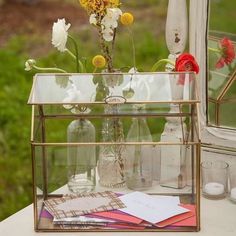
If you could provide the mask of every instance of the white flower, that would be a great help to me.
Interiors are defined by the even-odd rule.
[[[28,59],[25,63],[25,71],[29,71],[33,69],[33,67],[36,63],[37,62],[33,59]]]
[[[106,29],[102,31],[103,35],[103,37],[105,40],[105,41],[109,42],[113,40],[114,35],[114,31],[110,28]]]
[[[106,15],[103,18],[101,22],[102,26],[102,30],[103,38],[107,41],[112,41],[113,39],[114,33],[114,29],[118,27],[118,22],[119,18],[122,14],[122,11],[118,8],[108,8],[107,11]]]
[[[89,20],[90,24],[97,25],[97,21],[96,14],[91,14]]]
[[[102,25],[110,27],[114,29],[115,28],[117,28],[118,24],[119,17],[122,15],[122,11],[118,8],[108,8],[106,14],[102,20]]]
[[[53,23],[52,38],[52,43],[59,51],[64,52],[66,49],[66,45],[68,36],[68,32],[67,32],[71,25],[70,23],[66,24],[65,19],[58,19],[58,21]]]

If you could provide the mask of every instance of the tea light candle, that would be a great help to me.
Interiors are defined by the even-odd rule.
[[[204,192],[209,195],[213,195],[215,196],[220,195],[224,193],[224,185],[220,183],[212,182],[208,183],[207,183],[204,188]],[[236,193],[236,188],[235,190],[235,195]],[[235,196],[236,198],[236,195]]]
[[[231,191],[230,198],[234,201],[236,201],[236,187],[234,188],[232,188]]]

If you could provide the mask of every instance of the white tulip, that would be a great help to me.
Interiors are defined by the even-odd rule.
[[[52,43],[59,51],[64,52],[66,49],[66,45],[68,36],[68,32],[67,32],[71,25],[70,23],[66,24],[65,19],[58,19],[58,21],[56,22],[54,22],[52,32]]]
[[[25,71],[29,71],[33,69],[33,67],[36,63],[37,62],[33,59],[28,59],[25,63]]]

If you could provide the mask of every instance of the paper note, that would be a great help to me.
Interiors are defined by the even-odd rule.
[[[108,191],[104,192],[96,193],[90,193],[74,195],[69,195],[59,198],[51,199],[44,201],[46,208],[54,217],[58,219],[83,215],[88,214],[95,212],[99,212],[123,208],[126,206],[122,202],[116,195],[115,193]]]
[[[89,197],[77,198],[73,199],[69,199],[66,201],[55,206],[55,210],[60,211],[71,211],[75,210],[86,211],[90,209],[96,209],[100,207],[101,206],[109,205],[111,199],[102,197],[96,197],[96,198],[88,196]]]
[[[119,197],[121,200],[126,206],[127,207],[119,210],[126,213],[137,217],[153,224],[160,222],[176,215],[182,214],[183,213],[191,211],[187,209],[180,206],[176,205],[176,200],[171,197],[161,198],[153,197],[147,194],[140,192],[133,192],[120,197]]]

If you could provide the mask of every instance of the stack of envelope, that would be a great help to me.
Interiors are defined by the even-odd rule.
[[[41,217],[51,219],[54,225],[64,229],[68,228],[77,229],[119,229],[142,230],[149,228],[165,228],[189,226],[196,226],[196,222],[195,205],[185,204],[181,204],[179,197],[171,196],[153,195],[149,195],[142,192],[134,192],[126,194],[119,194],[109,191],[104,192],[89,193],[74,195],[66,195],[60,198],[55,198],[44,201],[45,207],[44,211],[41,213]]]

